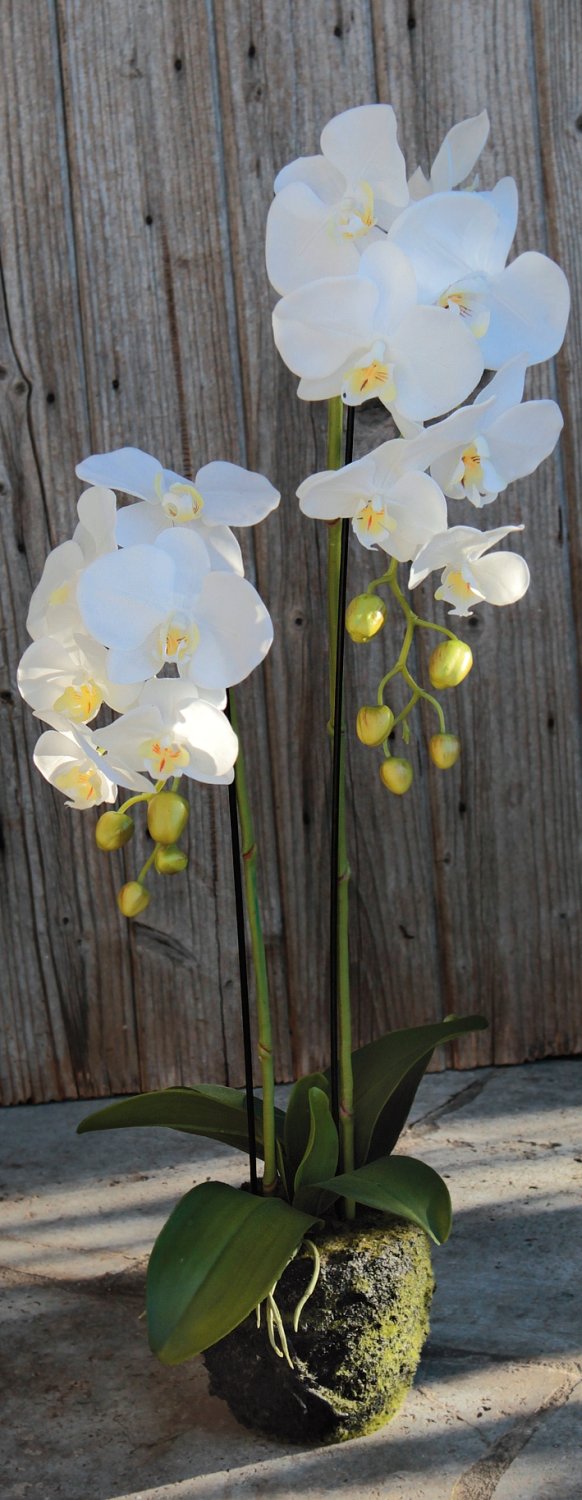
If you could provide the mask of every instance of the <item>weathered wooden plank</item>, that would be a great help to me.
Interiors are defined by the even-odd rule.
[[[525,521],[524,547],[534,575],[530,593],[513,611],[477,611],[474,626],[464,633],[475,650],[476,664],[471,680],[460,689],[452,711],[466,747],[460,778],[430,777],[438,916],[447,1009],[478,1005],[492,1019],[489,1036],[465,1042],[456,1052],[464,1064],[492,1060],[504,1062],[578,1049],[582,1042],[578,1002],[580,964],[580,862],[576,835],[582,790],[576,748],[576,695],[569,566],[562,520],[565,500],[559,456],[503,496],[480,524]],[[527,0],[483,6],[475,0],[414,4],[408,11],[373,0],[374,31],[380,98],[390,97],[403,117],[403,138],[416,137],[417,156],[426,170],[450,124],[487,106],[492,120],[491,139],[482,158],[481,181],[488,184],[508,171],[518,179],[521,208],[516,251],[534,247],[554,253],[567,264],[574,246],[568,229],[570,256],[548,229],[540,167],[538,105]],[[537,15],[552,32],[540,45],[537,88],[544,99],[542,74],[554,58],[554,90],[560,91],[564,57],[570,58],[570,107],[573,111],[574,60],[580,53],[582,18],[579,8],[539,5]],[[542,138],[542,152],[567,150],[563,127],[546,107]],[[566,226],[577,222],[571,206],[580,181],[571,170],[555,220]],[[555,395],[553,369],[530,371],[526,395]],[[573,318],[564,357],[579,351],[579,335]]]
[[[3,147],[0,157],[0,191],[3,208],[1,333],[0,430],[2,481],[0,501],[1,554],[3,774],[0,783],[4,832],[2,905],[4,982],[0,1086],[3,1100],[45,1098],[131,1087],[134,1081],[135,1037],[127,951],[114,920],[108,949],[98,942],[100,924],[114,894],[108,869],[95,870],[89,825],[71,817],[33,770],[30,755],[41,728],[19,702],[15,684],[16,665],[27,642],[25,621],[31,589],[39,576],[47,549],[71,530],[77,488],[71,471],[79,443],[87,442],[87,412],[74,263],[58,59],[51,6],[31,9],[16,3],[1,7],[0,37],[5,67],[0,101]],[[104,1035],[93,999],[115,971],[120,975],[120,1000]]]
[[[294,494],[305,475],[325,465],[324,407],[309,407],[295,400],[295,383],[274,352],[270,324],[272,301],[264,268],[264,227],[276,171],[290,158],[316,150],[324,122],[340,109],[376,96],[368,10],[316,3],[299,7],[249,0],[215,8],[229,209],[234,256],[248,447],[253,460],[276,475],[285,499],[276,526],[258,540],[258,578],[275,602],[276,642],[267,670],[270,740],[275,752],[273,771],[286,935],[290,1017],[296,1069],[328,1058],[326,1015],[328,845],[325,819],[328,766],[324,727],[327,714],[325,666],[325,529],[301,518]],[[352,972],[356,1030],[361,1041],[389,1026],[442,1013],[434,916],[427,799],[422,783],[406,807],[389,808],[376,774],[352,738],[350,748],[351,836],[354,855],[351,894],[353,946]],[[355,647],[348,655],[347,701],[350,718],[369,689],[372,658],[379,676],[380,649],[360,652]],[[365,560],[353,547],[349,588],[358,589],[365,575]],[[422,867],[420,903],[411,871]],[[359,442],[366,446],[366,421],[361,421]]]
[[[58,5],[78,269],[93,440],[97,447],[114,447],[128,440],[164,457],[165,463],[189,475],[214,456],[242,460],[238,359],[231,305],[230,265],[213,86],[213,61],[204,2],[160,7],[155,0],[143,0],[129,7],[97,7],[85,2]],[[194,787],[190,879],[158,885],[152,907],[130,934],[143,1085],[213,1076],[242,1081],[237,965],[226,791]],[[239,693],[251,760],[261,785],[268,787],[261,675]],[[277,958],[281,923],[275,862],[272,857],[265,907],[276,1004],[284,995]],[[253,572],[252,542],[246,556]]]

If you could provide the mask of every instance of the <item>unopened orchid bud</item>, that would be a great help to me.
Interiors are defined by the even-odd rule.
[[[380,777],[384,786],[394,794],[400,796],[405,794],[410,788],[413,778],[413,768],[409,761],[403,758],[390,757],[383,762],[380,767]]]
[[[149,833],[155,842],[170,845],[175,844],[183,832],[188,822],[189,806],[187,800],[175,792],[162,791],[153,796],[148,804],[147,820]]]
[[[345,620],[347,631],[353,641],[359,643],[367,642],[375,636],[384,625],[386,617],[386,606],[381,597],[375,594],[362,594],[354,598],[347,606]]]
[[[95,827],[95,837],[97,845],[102,851],[111,851],[121,848],[130,841],[134,832],[134,823],[131,817],[120,811],[110,810],[101,815]]]
[[[150,901],[150,895],[146,887],[138,881],[130,881],[121,888],[117,896],[117,904],[122,914],[128,918],[133,918],[146,909]]]
[[[470,647],[459,639],[442,641],[432,652],[429,663],[429,673],[432,686],[439,690],[457,687],[466,677],[473,666],[473,657]]]
[[[171,845],[164,845],[157,849],[154,860],[155,869],[160,874],[170,874],[182,872],[188,866],[188,856],[176,844]]]
[[[356,722],[356,730],[358,737],[363,744],[374,747],[378,746],[390,735],[394,722],[394,715],[390,707],[386,705],[364,705],[359,709]]]
[[[432,761],[439,769],[444,770],[451,768],[459,758],[461,747],[460,738],[454,734],[440,733],[432,736],[429,742],[429,751]]]

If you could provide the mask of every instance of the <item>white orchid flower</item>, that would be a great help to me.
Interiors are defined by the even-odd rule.
[[[472,405],[428,429],[423,435],[425,454],[430,464],[431,475],[451,499],[465,499],[478,508],[488,505],[513,481],[531,474],[553,451],[563,426],[563,417],[556,403],[548,399],[521,403],[528,356],[519,356],[502,367]],[[468,410],[473,413],[473,428],[468,431],[466,419]],[[448,446],[443,445],[448,433]],[[439,451],[430,453],[438,445]]]
[[[77,635],[73,643],[67,644],[57,638],[46,636],[34,641],[24,653],[19,665],[17,677],[19,691],[40,718],[57,714],[76,724],[88,723],[96,717],[103,703],[118,711],[124,711],[137,701],[142,683],[124,686],[111,683],[108,675],[106,649],[88,637]]]
[[[565,275],[555,263],[539,252],[526,252],[506,266],[507,256],[514,236],[517,219],[517,189],[512,178],[504,178],[490,193],[452,192],[431,195],[407,208],[389,230],[388,242],[398,247],[409,257],[416,276],[419,302],[445,308],[457,323],[462,321],[478,339],[486,368],[496,369],[518,354],[527,355],[528,366],[554,356],[563,341],[569,310],[569,290]]]
[[[228,462],[216,461],[201,467],[192,483],[171,470],[164,469],[157,459],[140,450],[128,447],[89,457],[77,465],[76,474],[81,478],[136,497],[142,503],[121,509],[118,515],[116,535],[119,546],[152,543],[161,532],[171,526],[184,526],[198,531],[207,546],[213,569],[223,571],[234,571],[242,576],[244,571],[239,544],[229,527],[255,525],[266,517],[279,503],[280,495],[265,477]]]
[[[453,614],[466,617],[472,613],[472,606],[483,601],[498,606],[516,603],[525,593],[530,583],[530,573],[525,560],[519,555],[508,553],[490,553],[492,548],[512,532],[524,530],[522,525],[510,525],[483,532],[471,527],[457,526],[432,538],[414,560],[409,577],[409,588],[417,587],[434,569],[443,569],[441,585],[435,592],[435,598],[451,604]]]
[[[176,679],[164,678],[148,682],[142,691],[139,705],[121,716],[112,724],[99,732],[99,744],[107,753],[118,752],[126,763],[137,771],[146,773],[156,782],[180,775],[205,783],[224,784],[232,782],[234,775],[233,767],[238,753],[238,740],[224,712],[215,704],[200,696],[193,685]]]
[[[451,320],[443,307],[418,307],[415,276],[409,259],[395,246],[384,242],[372,245],[361,257],[356,275],[324,279],[298,289],[282,299],[273,310],[273,326],[276,345],[289,368],[301,377],[298,393],[305,400],[317,400],[340,394],[347,405],[357,405],[376,395],[394,415],[416,423],[444,413],[464,400],[480,379],[484,365],[479,345],[460,319]]]
[[[47,634],[72,643],[75,631],[83,629],[76,600],[77,582],[84,568],[98,556],[115,550],[116,499],[111,490],[98,486],[85,491],[77,502],[78,524],[71,540],[59,545],[48,554],[39,583],[32,595],[26,624],[29,635],[35,640]]]
[[[152,788],[150,781],[130,768],[117,754],[106,756],[101,753],[99,746],[99,733],[86,728],[74,726],[56,714],[50,721],[53,727],[41,735],[36,744],[33,756],[34,763],[45,779],[67,796],[67,805],[76,809],[85,810],[95,807],[104,802],[112,803],[116,798],[120,785],[134,792],[150,792]]]
[[[461,121],[454,125],[445,137],[432,165],[429,178],[426,178],[420,167],[410,177],[408,185],[411,199],[415,201],[434,193],[446,192],[456,188],[469,177],[488,138],[490,125],[488,113],[484,110],[478,115]]]
[[[329,521],[342,517],[352,519],[354,532],[363,546],[369,549],[379,548],[401,562],[412,560],[431,537],[447,527],[446,501],[438,485],[426,474],[406,467],[406,451],[413,445],[398,439],[385,444],[374,452],[337,471],[324,471],[305,480],[298,489],[301,510],[308,516]]]
[[[212,571],[208,551],[202,538],[191,530],[182,528],[163,531],[152,545],[129,546],[95,561],[82,575],[77,593],[85,626],[97,641],[109,648],[108,673],[114,683],[142,682],[157,674],[167,662],[176,664],[179,674],[203,688],[222,689],[243,680],[266,655],[274,638],[271,619],[257,592],[248,581],[232,573]]]
[[[275,197],[267,217],[266,256],[268,277],[277,291],[284,294],[321,277],[350,275],[357,270],[360,253],[385,232],[394,217],[409,201],[404,158],[397,142],[397,126],[393,107],[383,104],[355,107],[335,117],[325,127],[321,136],[321,155],[300,158],[284,167],[275,180]]]

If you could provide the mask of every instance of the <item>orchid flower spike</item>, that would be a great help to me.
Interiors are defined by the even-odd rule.
[[[528,356],[522,355],[515,358],[502,367],[469,408],[463,409],[430,428],[423,435],[424,449],[432,476],[450,499],[466,499],[477,508],[489,505],[512,481],[530,474],[553,452],[563,426],[563,417],[557,404],[550,400],[521,402]],[[473,430],[466,429],[467,411],[473,414]],[[443,445],[448,432],[448,447]]]
[[[410,572],[409,587],[415,589],[434,569],[443,568],[441,586],[435,591],[435,597],[452,605],[451,613],[461,616],[472,615],[472,606],[484,601],[497,606],[515,603],[525,594],[530,582],[530,573],[526,562],[521,556],[510,553],[491,552],[492,548],[512,532],[523,530],[522,525],[510,525],[483,532],[471,527],[456,526],[432,538],[415,559]]]
[[[238,740],[224,712],[225,694],[216,694],[214,703],[199,694],[191,683],[168,678],[149,681],[141,692],[139,705],[99,732],[99,744],[106,752],[106,759],[114,750],[135,772],[148,774],[156,783],[177,775],[212,784],[232,783],[238,750]]]
[[[240,548],[231,530],[231,526],[252,526],[263,520],[279,504],[280,494],[264,476],[224,461],[215,461],[201,467],[192,483],[171,470],[164,469],[157,459],[138,449],[128,447],[88,457],[77,466],[76,473],[82,479],[95,484],[106,484],[112,489],[135,497],[142,503],[121,509],[118,515],[116,533],[118,544],[123,547],[154,542],[159,534],[170,526],[178,526],[196,530],[204,538],[214,570],[244,572]]]
[[[96,560],[82,575],[77,593],[85,628],[103,645],[109,648],[108,671],[112,683],[142,682],[158,673],[166,663],[175,663],[180,675],[202,688],[223,689],[244,679],[267,654],[274,636],[269,614],[251,583],[235,574],[211,570],[209,552],[200,533],[184,527],[166,529],[153,543],[130,546]]]
[[[397,142],[397,127],[393,107],[381,103],[353,108],[331,119],[321,135],[321,155],[299,158],[282,169],[275,181],[275,197],[268,215],[266,241],[267,273],[272,284],[281,295],[322,277],[350,275],[357,270],[360,253],[385,233],[393,219],[409,202],[404,158]]]
[[[393,245],[384,242],[372,245],[361,257],[356,275],[324,279],[295,290],[276,305],[273,315],[274,340],[287,366],[301,377],[298,393],[305,400],[317,400],[340,394],[347,405],[357,405],[376,395],[398,421],[417,423],[444,413],[465,399],[481,378],[484,360],[478,343],[460,318],[453,321],[443,307],[418,306],[415,275],[410,260]]]
[[[62,543],[51,551],[46,560],[41,578],[32,595],[26,624],[29,635],[35,640],[47,634],[73,644],[75,632],[82,631],[82,623],[77,604],[77,583],[85,567],[97,557],[115,551],[116,498],[110,489],[99,486],[88,490],[82,494],[77,504],[78,522],[72,540]]]
[[[432,165],[429,178],[426,178],[419,166],[410,178],[408,184],[411,199],[416,201],[431,194],[450,191],[466,181],[472,171],[489,135],[490,123],[487,111],[483,110],[480,114],[456,123],[446,135]]]
[[[449,315],[470,329],[479,343],[485,367],[494,370],[517,355],[526,355],[528,366],[552,357],[561,346],[568,317],[570,300],[567,280],[559,266],[539,252],[526,252],[505,266],[517,223],[517,188],[512,178],[503,178],[490,193],[441,192],[414,203],[392,224],[387,240],[406,254],[414,270],[420,303],[448,309]]]

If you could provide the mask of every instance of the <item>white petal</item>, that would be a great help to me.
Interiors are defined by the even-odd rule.
[[[481,431],[486,431],[493,421],[506,409],[516,406],[522,401],[527,363],[527,355],[521,354],[505,362],[475,399],[474,407],[489,408],[479,419]]]
[[[399,246],[410,259],[416,275],[419,301],[433,303],[450,286],[479,271],[486,262],[490,245],[495,243],[499,222],[495,206],[478,194],[455,191],[427,197],[406,209],[389,231],[389,241]]]
[[[76,466],[76,473],[80,478],[94,485],[104,485],[112,489],[156,503],[160,499],[156,483],[162,483],[163,470],[158,460],[141,450],[130,447],[125,447],[120,449],[100,454],[92,455]]]
[[[558,405],[551,400],[527,402],[504,412],[490,428],[488,434],[491,459],[507,484],[513,480],[531,474],[553,451],[563,426],[563,418]]]
[[[390,343],[390,356],[395,365],[396,403],[405,416],[420,421],[442,414],[462,402],[479,381],[484,366],[479,343],[459,319],[451,317],[444,308],[417,307],[406,315]]]
[[[518,601],[526,593],[530,580],[530,573],[527,563],[520,555],[509,553],[495,553],[472,562],[472,571],[478,588],[488,603],[498,606],[509,605]]]
[[[180,732],[183,742],[187,744],[191,756],[190,765],[184,769],[186,775],[202,781],[210,781],[224,776],[232,770],[238,754],[238,740],[225,714],[200,698],[183,712]]]
[[[341,394],[345,375],[350,371],[353,365],[353,356],[343,362],[341,366],[327,377],[318,379],[300,379],[297,390],[297,394],[300,399],[308,401],[327,400],[332,396]]]
[[[488,408],[484,405],[477,412],[475,404],[460,408],[442,421],[434,424],[425,429],[415,438],[408,441],[401,460],[403,469],[432,467],[442,459],[445,465],[450,462],[450,454],[456,454],[460,448],[474,439],[477,433],[483,429]]]
[[[567,280],[560,267],[548,258],[536,252],[526,252],[515,260],[502,272],[491,280],[488,299],[491,314],[489,326],[481,342],[486,367],[496,369],[517,354],[527,354],[529,366],[554,356],[562,344],[569,313],[570,297]]]
[[[243,680],[265,657],[272,643],[273,629],[270,617],[258,594],[249,582],[234,575],[212,573],[207,575],[197,607],[196,619],[200,633],[200,642],[187,667],[185,675],[203,688],[224,688]]]
[[[378,288],[371,282],[358,276],[323,280],[298,289],[277,303],[273,313],[273,330],[276,345],[284,361],[295,374],[312,379],[321,379],[329,376],[360,350],[366,350],[372,341],[375,311],[379,300]]]
[[[280,494],[265,476],[228,462],[215,461],[206,465],[198,471],[194,483],[204,502],[204,519],[208,522],[230,526],[249,526],[259,523],[279,505]]]
[[[42,734],[36,744],[33,756],[34,764],[44,777],[59,790],[66,795],[67,789],[72,793],[66,804],[78,810],[86,810],[98,806],[104,801],[111,803],[115,801],[117,794],[117,786],[104,773],[102,769],[96,770],[89,758],[84,755],[72,735],[52,729]],[[87,770],[91,773],[95,794],[91,800],[80,800],[74,794],[74,788],[59,786],[59,777],[77,769],[80,771]]]
[[[325,126],[321,136],[321,149],[327,160],[353,184],[363,181],[370,183],[376,194],[396,205],[406,205],[408,198],[405,162],[397,141],[397,128],[395,115],[391,105],[375,104],[353,108],[338,115]]]
[[[172,560],[174,571],[173,591],[177,595],[183,596],[188,599],[195,597],[199,592],[206,574],[210,571],[210,561],[205,543],[200,533],[188,527],[179,526],[168,528],[158,536],[153,550],[158,551]]]
[[[118,546],[123,547],[154,543],[158,536],[168,525],[168,518],[160,505],[146,500],[124,506],[117,512],[116,537]]]
[[[433,192],[442,192],[455,188],[469,176],[486,142],[489,132],[489,117],[485,109],[479,115],[461,121],[454,125],[445,137],[434,161],[431,172],[431,184]]]
[[[227,526],[213,526],[205,527],[203,523],[198,523],[207,551],[212,570],[236,573],[242,577],[244,573],[244,565],[240,546],[232,531]]]
[[[401,562],[410,561],[433,535],[446,527],[447,519],[446,501],[439,487],[428,475],[421,473],[407,473],[397,480],[385,498],[386,510],[397,526],[387,534],[384,550]]]
[[[332,211],[303,183],[295,182],[284,188],[273,201],[268,212],[266,235],[266,258],[267,274],[272,285],[281,294],[288,293],[305,284],[321,278],[354,274],[358,268],[359,254],[355,241],[333,232]]]
[[[480,194],[482,199],[491,203],[497,213],[498,221],[496,234],[489,243],[486,257],[481,262],[481,270],[490,276],[501,271],[505,265],[516,231],[518,212],[518,195],[517,186],[513,178],[505,177],[499,181],[491,191]]]
[[[336,471],[323,471],[304,480],[297,490],[301,510],[306,516],[327,520],[333,520],[340,517],[351,518],[376,492],[378,487],[374,482],[373,470],[369,455]]]
[[[81,575],[78,587],[79,608],[86,627],[94,637],[104,645],[130,651],[139,646],[168,614],[173,596],[175,569],[172,558],[157,544],[153,546],[128,547],[98,559]],[[135,678],[117,679],[112,675],[112,680],[137,681],[138,673]]]
[[[111,489],[100,487],[95,487],[82,493],[77,504],[79,522],[73,534],[73,541],[80,546],[86,563],[90,562],[95,558],[115,549],[116,544],[115,533],[117,508],[115,495]]]
[[[146,682],[141,689],[139,700],[141,704],[151,704],[158,708],[165,723],[173,723],[178,716],[182,714],[195,702],[201,699],[220,709],[224,709],[228,700],[225,690],[215,691],[209,689],[199,690],[194,683],[178,678],[155,677]]]
[[[76,595],[76,583],[78,575],[84,565],[83,551],[75,542],[69,541],[59,545],[50,552],[45,562],[40,580],[32,595],[26,625],[29,634],[34,640],[47,633],[69,639],[80,621]]]
[[[275,179],[274,190],[277,195],[291,183],[299,182],[304,183],[326,204],[330,205],[336,202],[344,193],[346,184],[344,172],[336,170],[321,154],[296,159],[282,168]]]
[[[384,240],[370,246],[361,257],[358,274],[372,281],[380,294],[374,314],[374,327],[380,335],[388,336],[398,327],[406,313],[415,306],[417,299],[416,278],[410,261],[397,247]]]
[[[163,657],[161,652],[159,630],[155,630],[140,644],[132,649],[112,648],[108,653],[108,675],[112,685],[121,687],[133,685],[137,682],[142,684],[155,675],[163,666]]]

